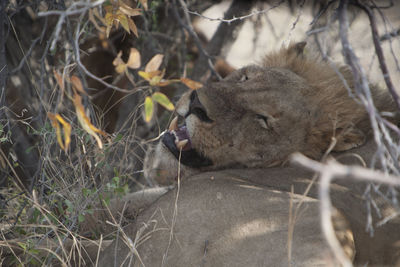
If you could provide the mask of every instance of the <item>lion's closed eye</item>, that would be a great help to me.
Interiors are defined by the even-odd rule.
[[[243,82],[248,80],[249,79],[247,75],[248,74],[243,74],[240,79],[240,82]]]
[[[271,124],[268,117],[260,114],[256,114],[256,116],[255,120],[259,123],[262,128],[268,129],[268,130],[272,128],[271,125]]]

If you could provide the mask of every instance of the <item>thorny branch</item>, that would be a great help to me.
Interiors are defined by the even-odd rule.
[[[217,21],[230,24],[231,23],[239,20],[243,20],[249,18],[253,16],[266,14],[266,13],[275,8],[281,5],[284,1],[285,0],[283,0],[279,2],[278,3],[267,8],[262,10],[255,10],[253,11],[249,14],[243,16],[237,17],[233,16],[231,19],[219,18],[211,18],[203,15],[195,11],[192,11],[188,10],[187,12],[190,14],[195,15],[204,19],[211,21]]]

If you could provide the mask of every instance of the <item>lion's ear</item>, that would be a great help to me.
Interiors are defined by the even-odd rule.
[[[364,133],[360,130],[354,127],[353,127],[337,131],[336,139],[337,137],[337,142],[333,150],[337,152],[350,150],[350,149],[358,147],[364,144],[366,140],[366,137]]]
[[[288,51],[289,49],[289,53],[294,53],[298,56],[303,56],[304,54],[304,50],[307,43],[308,42],[302,41],[304,42],[298,42],[294,44],[289,46]]]

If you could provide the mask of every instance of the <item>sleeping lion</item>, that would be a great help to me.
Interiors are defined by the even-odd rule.
[[[370,130],[368,116],[363,106],[350,97],[354,90],[353,79],[350,71],[344,67],[338,68],[304,53],[305,43],[301,42],[266,56],[260,65],[253,65],[234,71],[221,81],[208,84],[198,90],[190,91],[183,95],[176,106],[177,117],[171,121],[169,129],[164,132],[158,144],[147,153],[144,166],[146,176],[160,184],[170,184],[185,177],[182,183],[142,210],[134,223],[125,227],[118,237],[102,254],[98,266],[200,266],[339,266],[320,229],[318,190],[318,182],[309,187],[313,174],[298,167],[284,164],[293,152],[300,152],[316,160],[333,147],[333,152],[351,151],[358,154],[368,162],[375,152],[374,142],[367,142]],[[347,261],[362,265],[375,266],[394,265],[398,260],[399,226],[395,220],[376,230],[373,238],[365,230],[365,223],[369,219],[363,196],[364,187],[348,179],[331,185],[331,200],[337,211],[333,218],[337,238],[340,242]],[[371,93],[377,110],[392,112],[395,108],[390,97],[371,85]]]
[[[287,160],[288,156],[294,152],[300,152],[314,159],[319,159],[330,145],[333,137],[337,140],[333,151],[345,151],[359,146],[363,144],[370,129],[369,120],[364,107],[349,96],[353,89],[353,77],[349,69],[342,67],[338,69],[314,57],[306,57],[304,53],[305,41],[282,49],[278,52],[266,56],[261,66],[251,65],[233,72],[222,81],[209,84],[195,91],[190,91],[183,95],[177,104],[176,109],[178,116],[174,119],[156,147],[148,152],[145,162],[145,175],[161,184],[171,183],[177,176],[178,160],[181,164],[180,176],[189,176],[200,171],[233,168],[254,168],[278,166]],[[371,87],[374,103],[378,110],[394,111],[393,102],[388,94],[384,94],[375,87]],[[347,89],[337,72],[347,81]]]

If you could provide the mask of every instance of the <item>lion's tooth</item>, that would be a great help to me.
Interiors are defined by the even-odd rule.
[[[169,131],[173,131],[178,130],[178,117],[176,116],[171,122],[169,126]]]
[[[186,144],[188,143],[188,139],[183,139],[185,140],[178,141],[176,144],[176,145],[179,150],[183,149]]]

